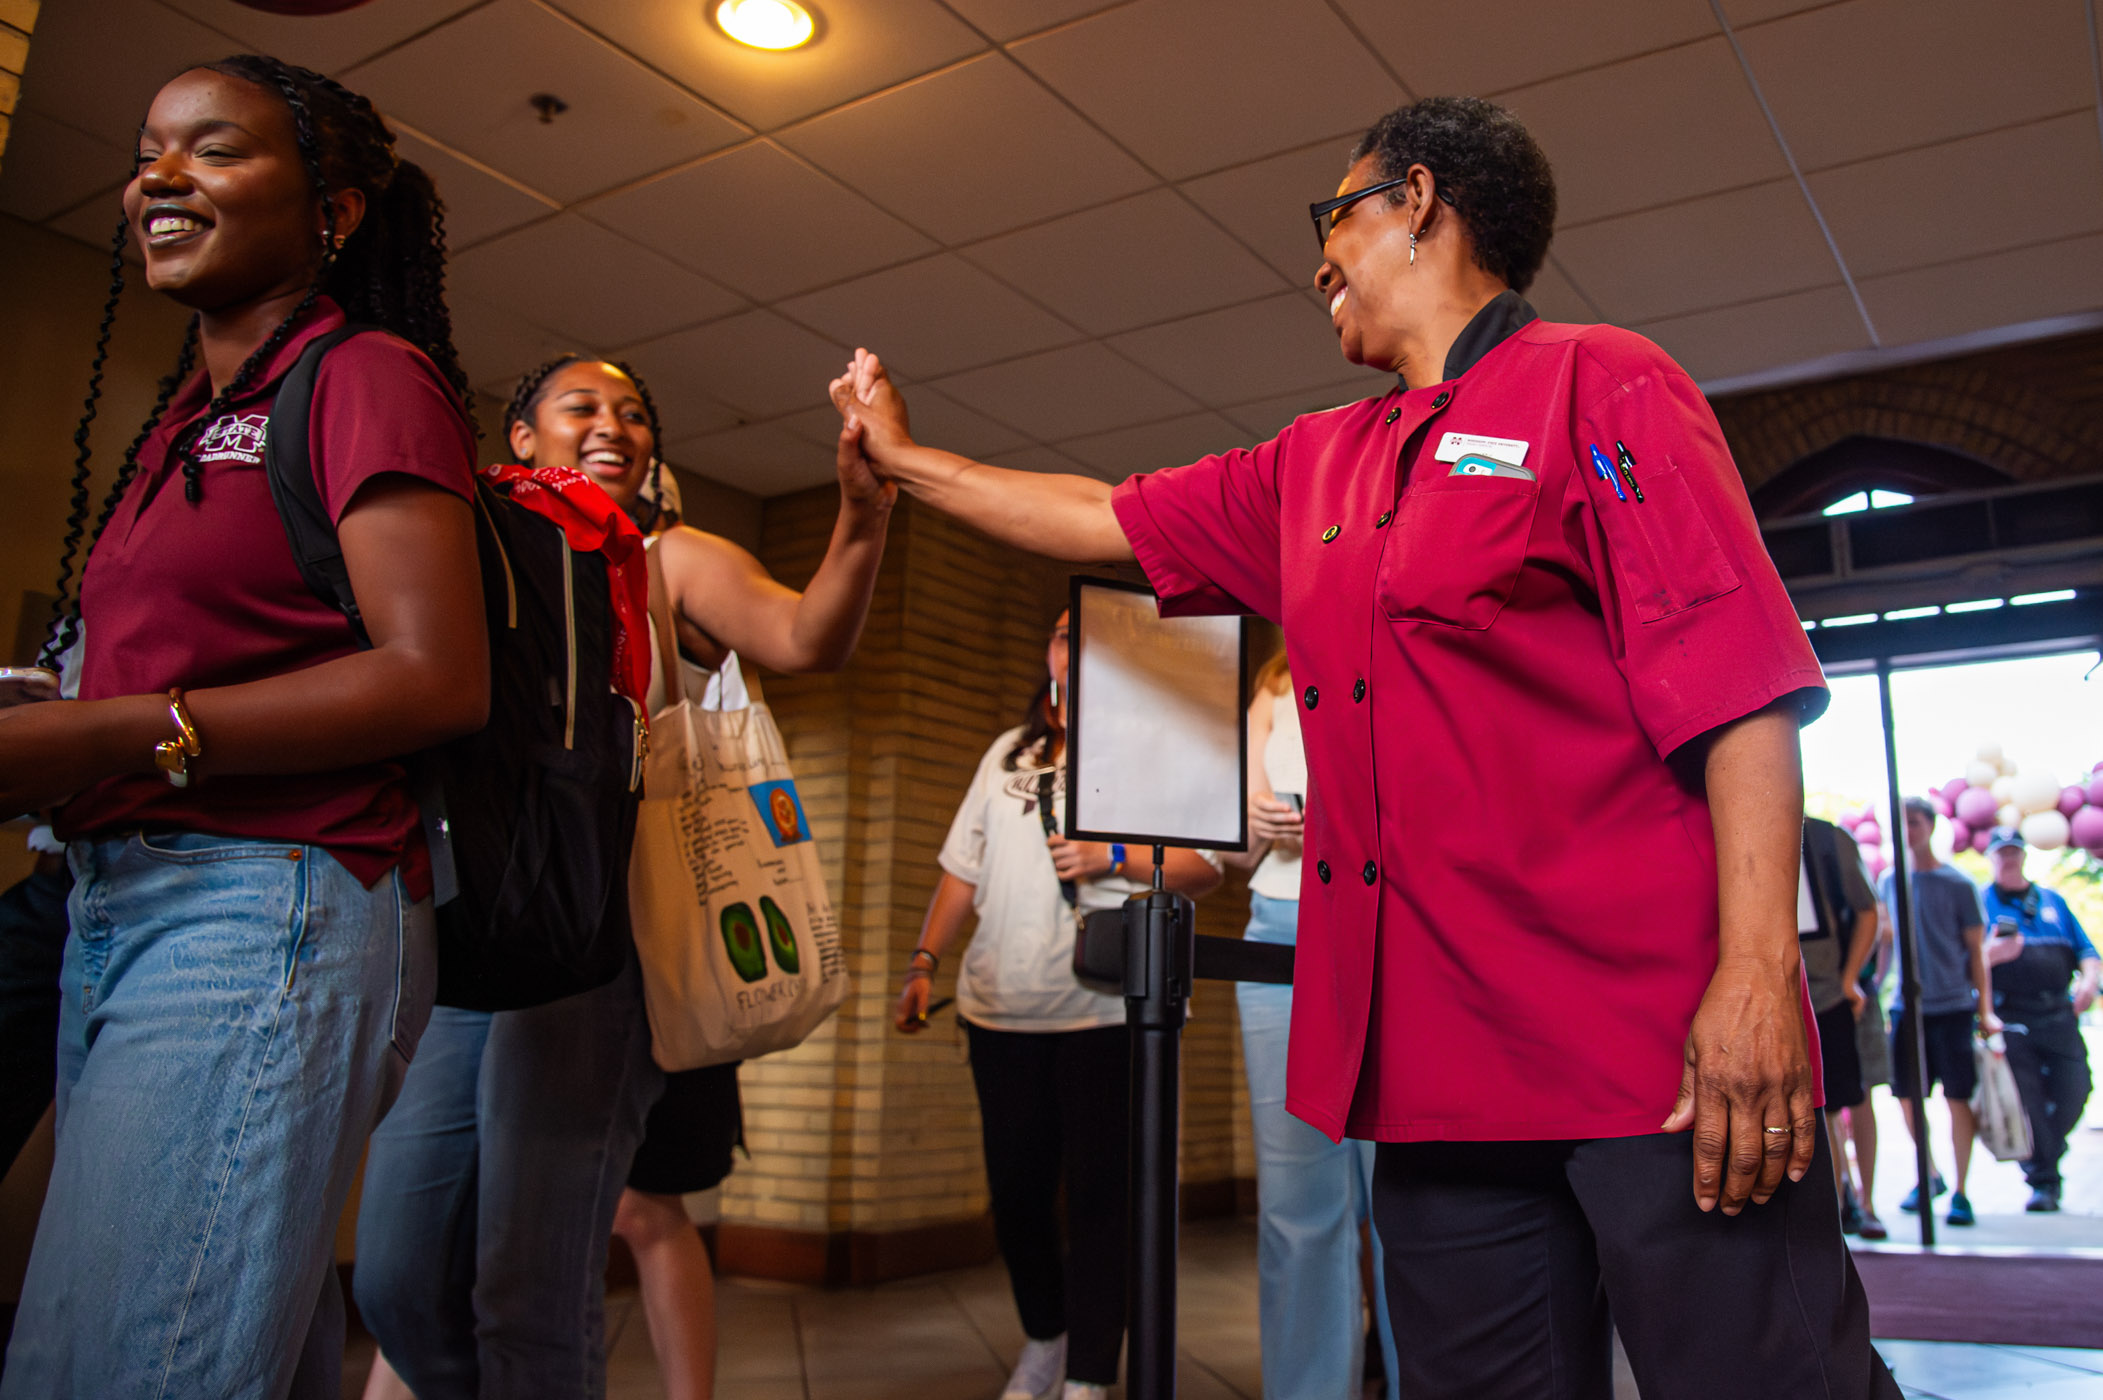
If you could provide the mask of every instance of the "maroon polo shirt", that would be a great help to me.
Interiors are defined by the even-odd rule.
[[[1717,964],[1716,851],[1706,798],[1665,761],[1688,740],[1791,695],[1811,717],[1825,704],[1822,674],[1765,550],[1716,420],[1692,380],[1648,340],[1614,327],[1546,324],[1508,292],[1475,318],[1440,383],[1299,418],[1268,443],[1124,482],[1112,497],[1118,519],[1169,614],[1256,612],[1284,627],[1311,778],[1288,1078],[1289,1110],[1327,1133],[1390,1141],[1625,1136],[1655,1132],[1674,1104],[1690,1021]],[[1590,461],[1593,443],[1613,458],[1617,439],[1630,449],[1642,497],[1602,479]]]
[[[271,358],[258,385],[206,429],[195,456],[202,465],[202,500],[189,503],[170,445],[209,405],[211,386],[202,371],[179,392],[139,454],[140,472],[90,555],[82,588],[84,639],[80,697],[86,699],[234,685],[292,672],[351,654],[360,649],[345,617],[315,595],[300,575],[266,480],[262,451],[279,381],[309,341],[344,324],[344,314],[325,297]],[[399,864],[416,898],[429,891],[428,859],[402,765],[391,761],[298,775],[218,775],[208,771],[212,736],[205,726],[206,774],[189,789],[176,789],[158,774],[125,774],[90,787],[60,810],[58,834],[70,839],[137,829],[176,830],[322,846],[368,886]],[[473,435],[453,392],[424,354],[393,335],[369,332],[331,349],[316,376],[309,448],[330,518],[339,519],[365,481],[387,474],[406,474],[463,497],[471,494],[475,455]]]

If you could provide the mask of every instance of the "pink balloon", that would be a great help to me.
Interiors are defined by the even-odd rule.
[[[1972,838],[1972,833],[1966,824],[1960,821],[1953,821],[1951,841],[1953,851],[1964,849],[1970,845]]]
[[[2103,772],[2098,772],[2091,778],[2086,788],[2087,801],[2092,805],[2103,806]]]
[[[2092,851],[2103,849],[2103,807],[2090,805],[2082,808],[2071,816],[2071,844]]]
[[[1966,779],[1960,776],[1949,781],[1940,789],[1940,794],[1953,803],[1961,793],[1967,789],[1969,785]]]
[[[1880,825],[1872,818],[1866,818],[1856,826],[1854,834],[1859,843],[1868,847],[1877,847],[1882,845],[1883,835]]]
[[[1866,860],[1872,880],[1880,877],[1890,866],[1890,861],[1882,852],[1878,851],[1870,854]]]
[[[1991,830],[1983,830],[1974,833],[1972,839],[1972,849],[1979,853],[1984,854],[1989,846],[1992,835]]]
[[[1931,804],[1940,815],[1946,818],[1953,817],[1954,813],[1952,802],[1942,794],[1937,793],[1931,796],[1929,800]]]
[[[2071,818],[2086,804],[2086,790],[2079,786],[2068,786],[2063,789],[2057,806],[2061,814]]]
[[[1954,805],[1954,816],[1975,831],[1986,831],[1994,825],[1998,806],[1991,791],[1983,788],[1968,788],[1956,798]]]

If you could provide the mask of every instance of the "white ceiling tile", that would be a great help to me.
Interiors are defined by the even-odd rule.
[[[452,282],[484,301],[506,306],[535,323],[597,349],[641,339],[728,314],[746,304],[732,292],[575,215],[564,213],[482,244],[453,260]]]
[[[940,381],[936,388],[968,407],[1025,432],[1039,442],[1103,431],[1193,411],[1202,405],[1094,342],[964,372]]]
[[[1868,333],[1849,293],[1838,284],[1767,300],[1638,325],[1633,328],[1653,340],[1698,380],[1721,379],[1760,369],[1808,361],[1829,354],[1869,348]]]
[[[1404,92],[1322,0],[1141,0],[1016,45],[1010,52],[1160,173],[1173,179],[1213,170],[1308,142],[1342,127],[1365,124],[1406,99]]]
[[[841,343],[875,349],[888,365],[914,378],[926,378],[1083,339],[1080,332],[953,254],[942,254],[880,272],[779,304],[781,312]]]
[[[398,156],[423,168],[432,178],[445,205],[448,249],[458,252],[495,235],[551,214],[553,205],[484,168],[422,138],[417,132],[396,128],[396,148]]]
[[[680,394],[724,402],[751,419],[770,418],[827,403],[826,385],[839,374],[849,357],[848,348],[822,339],[763,309],[631,346],[620,354],[648,378],[661,403],[675,402]]]
[[[1858,285],[1885,345],[1901,345],[2055,316],[2103,309],[2103,235],[2092,234],[2035,247],[1961,259],[1952,263],[1861,280]]]
[[[1839,272],[1794,181],[1784,180],[1564,230],[1555,241],[1556,252],[1575,280],[1582,285],[1610,321],[1626,325],[1818,287],[1835,281]]]
[[[936,245],[852,191],[767,141],[755,141],[589,203],[580,212],[685,265],[700,270],[756,299],[769,300],[931,252]]]
[[[507,306],[488,304],[455,288],[449,289],[448,298],[456,350],[471,384],[508,403],[518,375],[550,359],[582,348],[521,317]]]
[[[1720,37],[1550,81],[1501,95],[1499,100],[1522,120],[1549,157],[1555,169],[1561,226],[1784,176],[1787,164],[1727,42]]]
[[[1104,334],[1247,300],[1280,289],[1282,278],[1173,191],[1160,189],[970,246],[964,254],[1092,333]]]
[[[1809,177],[1808,182],[1853,274],[1869,276],[2103,229],[2103,143],[2099,143],[2095,109],[2089,107],[2063,117],[1835,168]]]
[[[770,129],[930,71],[986,48],[985,41],[933,0],[859,0],[814,6],[821,30],[806,48],[781,52],[759,51],[728,39],[709,19],[715,0],[549,0],[554,5],[755,128]]]
[[[160,86],[188,66],[213,61],[240,51],[241,44],[151,0],[70,0],[42,5],[22,80],[21,107],[48,114],[130,152],[139,126]]]
[[[1185,182],[1180,187],[1206,211],[1260,255],[1292,285],[1310,285],[1322,259],[1307,206],[1334,195],[1350,166],[1348,155],[1362,131],[1337,134],[1303,148]]]
[[[1318,307],[1297,291],[1117,336],[1108,343],[1203,402],[1215,406],[1338,380],[1351,368],[1339,353],[1337,333]]]
[[[36,111],[24,109],[17,112],[5,137],[5,161],[0,163],[0,211],[30,222],[41,222],[74,207],[117,182],[125,181],[132,162],[132,151]],[[115,226],[118,210],[113,204],[105,221],[104,243]]]
[[[1318,387],[1267,397],[1221,410],[1223,414],[1250,435],[1252,441],[1268,440],[1299,416],[1382,395],[1397,387],[1396,376],[1367,371],[1357,377]]]
[[[123,190],[127,187],[121,184],[99,192],[61,215],[45,222],[44,227],[106,252],[121,214]],[[125,261],[135,266],[143,266],[143,257],[135,240],[126,238]]]
[[[1029,445],[1026,435],[961,405],[930,386],[899,381],[908,406],[914,439],[930,446],[982,461],[992,454],[1011,451]],[[841,419],[836,409],[831,404],[776,420],[784,428],[830,451],[835,446]]]
[[[495,0],[489,4],[351,71],[344,80],[389,113],[534,189],[567,203],[739,141],[741,130],[628,55],[530,0]],[[569,109],[545,124],[528,99],[544,92],[566,101]]]
[[[754,424],[715,434],[687,438],[670,444],[667,459],[680,467],[762,497],[784,494],[835,480],[836,470],[833,454],[772,424]]]
[[[231,0],[165,0],[169,5],[237,39],[250,50],[324,72],[339,71],[409,39],[482,0],[371,0],[335,14],[274,14]]]
[[[1151,176],[1006,58],[993,54],[814,119],[780,134],[781,141],[913,224],[955,245],[1138,191],[1156,182]]]
[[[1057,443],[1058,449],[1110,480],[1117,481],[1135,473],[1183,465],[1220,452],[1250,444],[1250,434],[1226,418],[1208,411]]]
[[[1004,42],[1035,33],[1128,3],[1130,0],[948,0],[949,7],[997,41]]]
[[[1705,0],[1617,0],[1610,4],[1541,4],[1536,0],[1417,0],[1405,6],[1390,0],[1340,0],[1341,8],[1417,93],[1489,94],[1716,34],[1719,28]]]
[[[1995,0],[1989,10],[1972,0],[1850,0],[1749,29],[1740,38],[1751,66],[1800,164],[1808,170],[2044,117],[2093,103],[2090,44],[2081,6],[2064,0]]]
[[[1540,317],[1546,321],[1584,324],[1598,321],[1599,317],[1555,261],[1544,263],[1533,285],[1523,293]]]

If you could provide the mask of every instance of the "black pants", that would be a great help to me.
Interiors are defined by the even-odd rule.
[[[2022,1167],[2030,1187],[2058,1196],[2062,1187],[2059,1165],[2067,1147],[2067,1136],[2081,1116],[2092,1087],[2086,1047],[2069,1000],[2041,1014],[2012,1010],[2003,1011],[2008,1064],[2015,1078],[2032,1133],[2033,1151]]]
[[[1612,1393],[1610,1313],[1646,1400],[1898,1400],[1900,1390],[1870,1346],[1868,1303],[1842,1240],[1829,1152],[1821,1120],[1816,1158],[1804,1179],[1734,1217],[1699,1211],[1691,1195],[1691,1134],[1576,1141],[1381,1144],[1372,1194],[1400,1368],[1399,1400],[1608,1400]]]
[[[60,997],[59,982],[63,951],[69,928],[66,901],[73,881],[61,857],[41,857],[35,872],[0,895],[0,1175],[5,1173],[54,1098]]]
[[[981,1115],[986,1166],[995,1228],[1025,1334],[1038,1341],[1068,1334],[1067,1377],[1107,1386],[1116,1383],[1126,1315],[1129,1082],[1129,1031],[1121,1025],[1069,1032],[1009,1032],[967,1023],[971,1063]],[[1063,1244],[1059,1206],[1061,1182],[1066,1190]]]

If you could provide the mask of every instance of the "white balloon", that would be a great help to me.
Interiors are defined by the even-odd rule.
[[[1994,740],[1981,743],[1975,752],[1975,758],[1981,762],[1998,767],[2003,760],[2004,754],[2002,745]]]
[[[2023,818],[2023,814],[2020,809],[2011,802],[2006,804],[1999,808],[1996,818],[1996,825],[2002,827],[2018,827]]]
[[[1965,766],[1964,777],[1968,787],[1983,788],[1990,788],[2000,775],[1997,768],[1991,763],[1976,760]]]
[[[1996,778],[1988,785],[1992,795],[1998,804],[2007,805],[2014,801],[2015,778],[2005,775]]]
[[[2051,773],[2041,770],[2024,770],[2011,780],[2010,801],[2027,815],[2057,808],[2061,787],[2056,778]]]
[[[2030,846],[2043,850],[2055,850],[2066,846],[2070,836],[2070,823],[2067,817],[2055,810],[2034,812],[2022,821],[2019,829],[2024,839]]]

